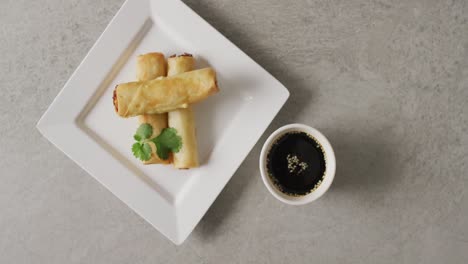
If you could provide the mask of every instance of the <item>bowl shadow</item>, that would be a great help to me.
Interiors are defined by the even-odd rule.
[[[375,194],[382,194],[398,181],[398,175],[401,175],[401,168],[399,158],[399,150],[398,143],[387,137],[380,130],[372,131],[362,129],[361,133],[348,133],[341,131],[327,131],[327,135],[333,147],[337,162],[337,169],[334,181],[330,188],[330,192],[350,193],[357,194],[361,198],[369,197]]]

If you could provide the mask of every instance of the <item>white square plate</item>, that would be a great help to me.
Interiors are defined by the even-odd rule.
[[[256,63],[180,1],[152,0],[128,0],[124,4],[55,99],[37,125],[42,134],[154,227],[176,244],[182,243],[191,232],[290,95],[287,89]],[[175,170],[171,166],[143,165],[131,154],[132,137],[137,127],[136,119],[124,119],[116,116],[112,103],[112,91],[116,84],[135,80],[136,55],[159,50],[167,55],[186,52],[194,54],[200,68],[210,64],[217,71],[220,90],[218,94],[194,106],[197,125],[201,167],[189,170]]]

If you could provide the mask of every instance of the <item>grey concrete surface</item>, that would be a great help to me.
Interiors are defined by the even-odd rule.
[[[119,0],[26,1],[1,0],[0,9],[0,263],[424,263],[468,263],[468,27],[468,1],[410,0],[391,1],[341,0],[268,1],[186,0],[187,4],[286,85],[291,93],[290,99],[189,238],[181,247],[174,246],[38,133],[35,124],[123,2]],[[275,200],[262,185],[257,164],[260,148],[267,135],[280,126],[292,122],[306,123],[323,131],[329,138],[336,151],[338,167],[336,179],[330,191],[315,203],[301,207],[286,206]]]

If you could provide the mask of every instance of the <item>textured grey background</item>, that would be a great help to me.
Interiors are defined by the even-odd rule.
[[[198,13],[285,84],[291,92],[290,99],[187,241],[180,248],[173,245],[40,135],[34,125],[121,5],[123,0],[24,1],[0,0],[0,263],[468,263],[468,132],[468,1],[431,1],[303,0],[299,1],[267,0],[238,1],[216,0],[185,1]],[[317,202],[303,207],[286,206],[275,200],[262,185],[257,164],[260,148],[267,135],[280,126],[292,122],[306,123],[323,131],[330,139],[336,151],[338,167],[335,183],[327,194]]]

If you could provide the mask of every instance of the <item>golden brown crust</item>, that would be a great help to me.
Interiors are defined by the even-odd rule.
[[[169,126],[175,128],[182,139],[182,146],[178,153],[173,153],[173,164],[175,168],[184,169],[194,168],[199,166],[198,149],[196,134],[196,127],[194,115],[190,106],[189,108],[176,110],[168,113],[168,122]],[[189,54],[185,54],[168,59],[168,76],[174,75],[193,70],[195,66],[195,59]]]
[[[167,67],[165,58],[164,54],[158,52],[148,53],[137,56],[137,72],[136,76],[138,81],[145,81],[154,79],[162,76],[166,76],[167,72]]]
[[[169,77],[147,81],[124,83],[115,87],[116,94],[117,114],[123,117],[128,117],[146,114],[165,113],[180,108],[186,108],[190,104],[198,102],[219,91],[216,80],[216,74],[214,70],[209,68],[193,71]]]
[[[168,76],[172,76],[186,72],[192,71],[195,67],[195,59],[189,54],[187,55],[180,55],[176,57],[168,58],[167,62],[168,68],[167,74]]]
[[[136,73],[136,77],[138,81],[145,81],[150,80],[164,76],[166,76],[167,72],[167,66],[165,58],[163,54],[156,52],[139,55],[137,58]],[[153,133],[151,136],[151,138],[155,137],[159,135],[163,129],[167,127],[167,114],[156,114],[146,115],[147,114],[138,116],[138,120],[140,124],[147,123],[151,125],[153,129]],[[149,142],[152,150],[151,156],[149,160],[143,162],[143,164],[166,164],[171,162],[171,159],[163,160],[158,157],[156,153],[156,147],[153,142]]]

